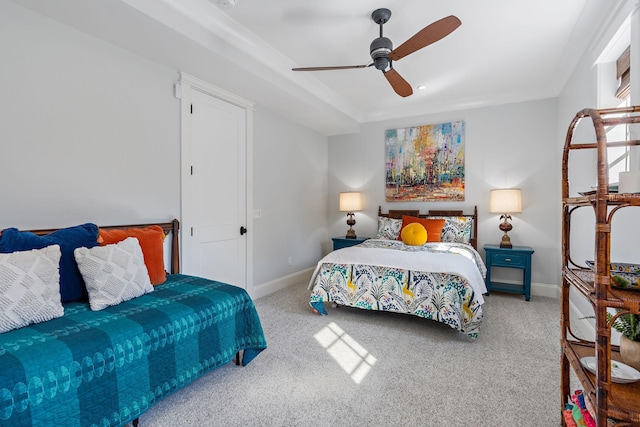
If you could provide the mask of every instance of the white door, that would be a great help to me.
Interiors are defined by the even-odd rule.
[[[208,278],[246,288],[246,234],[241,233],[241,229],[246,227],[246,115],[245,109],[195,90],[190,89],[191,110],[182,126],[187,126],[186,139],[183,143],[183,153],[189,158],[183,160],[183,181],[182,242],[183,248],[182,269],[184,273]]]

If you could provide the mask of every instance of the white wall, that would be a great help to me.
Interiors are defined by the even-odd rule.
[[[159,221],[180,217],[180,118],[179,101],[172,92],[180,71],[190,72],[189,68],[175,69],[160,65],[25,9],[10,2],[0,2],[0,51],[3,57],[0,72],[0,197],[1,204],[0,228],[15,227],[24,229],[66,226],[92,221],[101,225]],[[263,293],[273,290],[263,282],[275,282],[311,268],[320,257],[320,247],[327,238],[326,213],[327,187],[327,138],[257,106],[254,116],[253,167],[253,206],[262,209],[263,217],[254,221],[253,286]]]
[[[302,126],[293,124],[267,110],[258,108],[255,115],[254,140],[254,209],[261,209],[262,218],[254,220],[255,237],[254,260],[254,281],[258,287],[285,275],[313,267],[322,256],[321,246],[327,239],[327,208],[328,138]]]
[[[374,237],[377,229],[377,209],[380,204],[385,209],[419,208],[422,213],[429,209],[462,209],[471,213],[474,205],[478,206],[479,224],[478,233],[479,251],[484,257],[483,244],[499,242],[502,232],[498,229],[499,215],[488,213],[490,188],[518,187],[522,189],[523,213],[513,215],[513,229],[509,234],[514,245],[532,246],[535,251],[532,269],[532,282],[558,287],[560,278],[560,178],[561,166],[559,146],[557,138],[557,107],[555,98],[521,103],[364,124],[360,133],[329,138],[329,228],[332,237],[344,235],[347,228],[345,215],[338,211],[338,192],[349,190],[363,191],[364,211],[356,213],[356,232],[358,236]],[[404,202],[386,203],[385,198],[384,155],[384,136],[387,129],[453,121],[465,121],[465,202],[436,202],[426,203]],[[496,278],[519,279],[518,271],[498,271]]]
[[[8,2],[0,2],[0,51],[3,57],[0,72],[0,157],[2,161],[0,172],[2,209],[0,227],[35,228],[65,226],[90,221],[105,225],[113,223],[129,223],[142,220],[166,220],[179,216],[179,102],[171,95],[176,73],[97,40]]]

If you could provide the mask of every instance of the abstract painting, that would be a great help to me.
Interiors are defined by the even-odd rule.
[[[463,201],[465,197],[465,136],[464,121],[459,121],[413,127],[386,130],[385,141],[385,149],[386,201]]]

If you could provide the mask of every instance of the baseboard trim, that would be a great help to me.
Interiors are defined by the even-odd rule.
[[[308,283],[315,268],[315,266],[272,280],[256,286],[248,291],[249,295],[254,299],[257,299],[263,297],[292,285],[302,283],[300,282]]]
[[[531,283],[531,294],[535,296],[541,296],[555,298],[560,298],[560,289],[557,285],[541,283]]]

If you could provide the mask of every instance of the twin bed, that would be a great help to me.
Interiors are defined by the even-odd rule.
[[[234,360],[238,364],[247,365],[267,346],[258,314],[250,297],[244,289],[204,278],[179,274],[178,243],[178,220],[168,223],[99,228],[103,230],[146,231],[153,227],[166,235],[171,251],[169,274],[148,293],[95,311],[93,299],[64,302],[64,286],[69,283],[61,266],[60,281],[54,287],[61,290],[63,311],[54,318],[0,333],[0,426],[120,426],[132,422],[138,425],[138,417],[161,400],[211,371]],[[29,287],[35,277],[43,274],[41,267],[28,268],[28,272],[21,277],[10,272],[25,268],[32,250],[0,253],[0,295],[5,301],[11,294],[10,286]],[[55,239],[75,271],[71,243],[71,232],[83,227],[72,227],[67,229],[12,233],[16,237]],[[113,271],[111,290],[115,287],[115,272],[130,259],[122,252],[113,252],[114,256],[103,259],[107,271]],[[9,235],[5,229],[0,241],[0,252]],[[0,325],[5,325],[8,315],[0,312]],[[161,238],[158,257],[162,257],[163,243]],[[95,246],[90,249],[108,249],[113,246]],[[131,275],[130,263],[126,275]]]
[[[483,294],[487,292],[484,280],[487,268],[477,250],[477,206],[472,214],[464,214],[460,211],[442,211],[430,210],[425,216],[416,210],[391,210],[385,214],[379,207],[377,236],[358,245],[333,251],[318,262],[309,284],[311,292],[309,303],[316,313],[327,314],[323,303],[328,302],[361,309],[385,311],[409,314],[443,323],[471,337],[477,337],[482,319]],[[402,226],[413,221],[429,222],[434,219],[438,225],[443,224],[438,236],[433,236],[423,245],[418,246],[408,245],[398,238]]]

